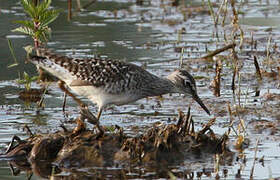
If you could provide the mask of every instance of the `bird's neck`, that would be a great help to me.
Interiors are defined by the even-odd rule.
[[[166,78],[161,78],[156,81],[159,81],[155,83],[151,83],[150,86],[149,91],[151,92],[148,92],[149,96],[157,96],[166,94],[171,93],[176,93],[177,91],[177,89],[172,82],[172,81]]]

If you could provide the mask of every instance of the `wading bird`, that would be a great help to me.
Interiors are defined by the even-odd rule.
[[[110,104],[121,105],[127,104],[146,97],[153,96],[157,96],[169,93],[180,93],[190,96],[210,115],[209,111],[197,94],[196,84],[194,78],[184,69],[178,69],[173,72],[164,78],[158,77],[138,66],[130,63],[110,59],[106,60],[97,58],[87,59],[78,59],[57,55],[43,48],[37,48],[37,55],[32,55],[28,58],[32,63],[47,71],[61,80],[60,87],[77,101],[82,109],[87,109],[87,106],[85,105],[69,91],[67,89],[64,85],[64,83],[74,92],[79,95],[87,98],[98,105],[98,111],[96,119],[96,124],[99,130],[103,133],[102,129],[99,125],[99,121],[103,108]]]

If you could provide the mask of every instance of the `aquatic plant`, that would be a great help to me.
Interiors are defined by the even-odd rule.
[[[9,40],[11,39],[7,39],[8,44],[9,48],[9,49],[14,60],[14,63],[11,64],[6,67],[11,68],[18,65],[18,63],[17,59],[15,55],[14,49],[11,41]]]
[[[45,0],[40,3],[36,4],[30,0],[21,0],[21,3],[25,13],[29,16],[29,20],[19,20],[14,22],[22,25],[21,26],[11,31],[16,32],[20,32],[28,35],[31,36],[34,41],[34,44],[35,48],[39,47],[43,42],[47,42],[50,37],[51,33],[51,29],[47,26],[57,18],[59,14],[59,10],[49,9],[52,1],[50,0]]]
[[[28,17],[28,19],[26,20],[18,20],[13,22],[22,25],[11,31],[13,32],[18,32],[23,33],[29,36],[33,39],[34,43],[34,47],[37,48],[47,42],[51,36],[51,29],[47,26],[56,19],[59,15],[59,10],[51,9],[50,7],[52,0],[37,1],[27,0],[21,0],[21,4],[23,8],[24,11]],[[31,82],[38,80],[38,76],[35,76],[31,77],[25,72],[24,71],[23,78],[16,81],[20,84],[24,84],[26,91],[30,91]],[[18,65],[17,61],[15,58],[14,51],[11,43],[8,39],[8,43],[15,62],[11,65],[8,66],[9,68]],[[33,47],[24,47],[28,55],[32,50],[30,51]]]
[[[23,79],[21,79],[17,80],[17,83],[20,84],[24,84],[26,90],[29,91],[31,88],[31,82],[36,81],[38,78],[38,76],[31,76],[33,77],[29,76],[25,71],[23,74]]]

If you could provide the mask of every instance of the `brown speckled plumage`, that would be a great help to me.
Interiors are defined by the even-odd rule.
[[[208,110],[197,95],[195,82],[193,78],[186,70],[182,69],[175,70],[175,71],[165,78],[161,78],[154,75],[136,65],[116,60],[92,58],[90,59],[78,59],[57,55],[45,49],[37,49],[38,56],[31,56],[30,61],[40,67],[48,71],[66,83],[68,87],[78,94],[86,97],[98,104],[100,112],[107,104],[113,104],[120,105],[129,103],[145,97],[161,95],[169,93],[181,93],[191,95],[203,108],[209,114]]]
[[[139,90],[141,89],[145,91],[146,88],[151,88],[149,85],[159,78],[148,72],[140,67],[133,64],[120,61],[116,60],[106,59],[107,60],[97,58],[85,59],[79,59],[62,56],[54,54],[49,51],[43,49],[39,49],[39,56],[33,56],[33,60],[40,59],[41,63],[47,60],[49,60],[58,65],[64,68],[75,78],[75,82],[70,85],[76,86],[80,85],[86,85],[98,87],[102,87],[109,93],[116,94],[125,92],[128,90]],[[66,80],[59,77],[62,80]]]

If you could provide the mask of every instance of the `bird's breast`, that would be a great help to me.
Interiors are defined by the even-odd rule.
[[[87,86],[69,86],[74,92],[91,100],[92,102],[97,104],[98,106],[103,108],[104,107],[110,104],[121,105],[127,104],[131,102],[133,102],[141,98],[138,97],[138,96],[131,93],[125,93],[113,94],[103,91],[105,90],[101,87]]]

